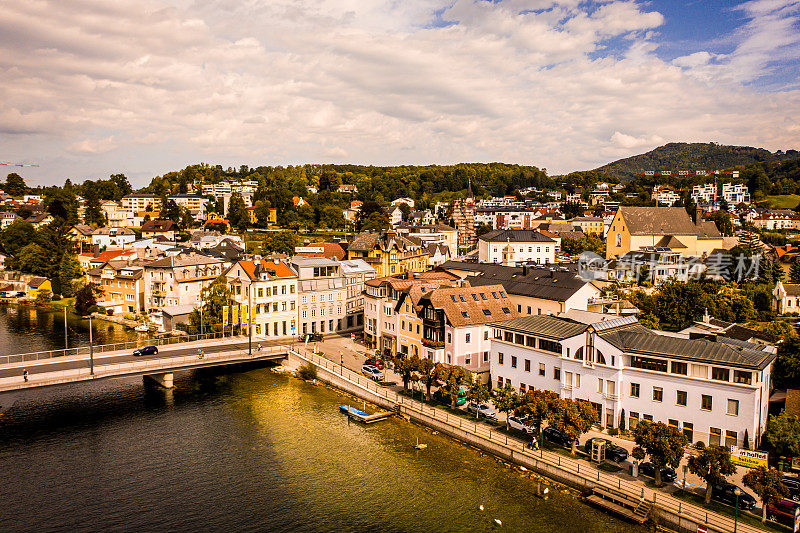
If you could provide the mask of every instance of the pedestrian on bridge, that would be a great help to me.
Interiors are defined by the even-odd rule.
[[[203,359],[204,355],[202,349],[198,349],[198,357],[199,359]]]
[[[24,368],[23,373],[24,382],[28,382],[28,372],[26,368],[25,370]]]

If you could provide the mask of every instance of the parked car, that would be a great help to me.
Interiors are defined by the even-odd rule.
[[[661,480],[664,482],[671,483],[675,481],[677,477],[676,471],[672,468],[666,466],[661,468]],[[650,462],[644,462],[639,465],[638,470],[639,473],[650,477],[655,477],[655,466]]]
[[[474,414],[478,414],[478,417],[482,416],[486,418],[496,418],[496,414],[495,410],[488,405],[484,403],[478,404],[475,402],[469,402],[467,405],[467,411]]]
[[[731,506],[735,506],[737,497],[734,492],[738,488],[736,485],[729,483],[723,483],[725,484],[715,485],[712,490],[712,498],[720,502],[725,503]],[[755,498],[740,488],[741,493],[738,497],[738,508],[745,510],[750,510],[754,508],[756,504]]]
[[[800,478],[787,476],[782,479],[781,482],[788,490],[787,497],[797,502],[800,501]]]
[[[373,357],[369,357],[371,358],[366,359],[364,363],[362,364],[375,367],[380,370],[383,370],[385,367],[383,360],[379,358]]]
[[[514,429],[525,432],[527,434],[531,434],[536,432],[535,428],[529,425],[525,424],[524,420],[517,416],[508,416],[508,422],[509,426]]]
[[[628,459],[628,451],[622,447],[615,444],[611,440],[596,437],[588,439],[585,443],[584,448],[587,454],[591,454],[593,441],[605,442],[606,447],[605,450],[605,455],[607,459],[610,459],[618,463]]]
[[[567,448],[571,448],[572,444],[574,440],[571,436],[562,430],[557,429],[552,427],[547,427],[542,431],[543,438],[547,440],[555,443]]]
[[[800,503],[789,500],[785,499],[775,503],[768,504],[767,509],[767,519],[771,521],[781,523],[790,527],[794,526],[796,509],[800,508]]]
[[[371,365],[363,365],[362,368],[362,374],[376,381],[384,381],[384,374],[377,368]]]
[[[154,345],[150,345],[138,348],[133,351],[133,356],[154,355],[158,354],[158,348]]]

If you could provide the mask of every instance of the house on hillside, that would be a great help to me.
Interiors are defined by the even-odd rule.
[[[173,220],[148,220],[141,226],[142,238],[161,238],[162,240],[175,241],[176,233],[180,230]]]
[[[34,276],[29,279],[28,285],[28,296],[34,299],[39,295],[37,294],[44,292],[48,292],[52,294],[52,287],[51,283],[47,278],[38,276]]]

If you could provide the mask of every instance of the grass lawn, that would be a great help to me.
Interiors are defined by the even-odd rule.
[[[703,496],[683,490],[673,492],[672,496],[702,507],[707,509],[733,518],[735,513],[735,509],[727,505],[713,501],[706,506]],[[791,530],[787,527],[771,522],[762,523],[759,516],[739,510],[738,520],[743,523],[760,528],[766,531],[784,533]]]
[[[62,309],[71,305],[72,305],[74,298],[64,298],[59,300],[53,300],[49,303],[53,308]]]
[[[797,206],[800,202],[800,195],[777,195],[773,196],[767,196],[766,199],[770,204],[773,208],[777,208],[792,209]]]
[[[603,471],[612,473],[616,473],[622,470],[621,466],[614,464],[605,462],[598,465],[598,469]]]

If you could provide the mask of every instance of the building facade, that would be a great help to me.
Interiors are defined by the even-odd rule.
[[[145,293],[145,305],[149,313],[166,306],[187,305],[197,306],[201,304],[201,292],[203,288],[211,284],[217,278],[223,274],[224,264],[222,260],[194,253],[183,253],[173,256],[169,256],[144,264]]]
[[[595,318],[583,321],[547,316],[532,316],[492,324],[494,331],[490,357],[492,379],[499,385],[508,385],[523,392],[532,388],[554,391],[562,397],[590,401],[598,412],[600,424],[605,427],[619,427],[621,417],[625,416],[625,426],[632,429],[643,419],[661,422],[682,430],[691,442],[702,441],[707,444],[742,446],[746,437],[750,446],[756,445],[766,426],[771,367],[775,357],[775,346],[749,343],[726,338],[700,339],[663,334],[646,329],[633,316],[618,318],[593,313]]]
[[[492,231],[480,236],[478,240],[478,261],[484,263],[498,263],[514,266],[525,263],[550,264],[555,263],[556,242],[552,239],[535,230],[501,230]]]
[[[318,333],[324,334],[334,333],[346,327],[347,282],[339,262],[324,258],[305,258],[295,256],[288,261],[298,277],[298,285],[299,335]]]
[[[249,319],[252,326],[254,335],[269,337],[284,337],[297,335],[297,274],[283,261],[268,261],[258,259],[238,261],[229,268],[225,275],[232,299],[240,306],[247,306]],[[238,314],[239,318],[243,316],[242,312]]]

